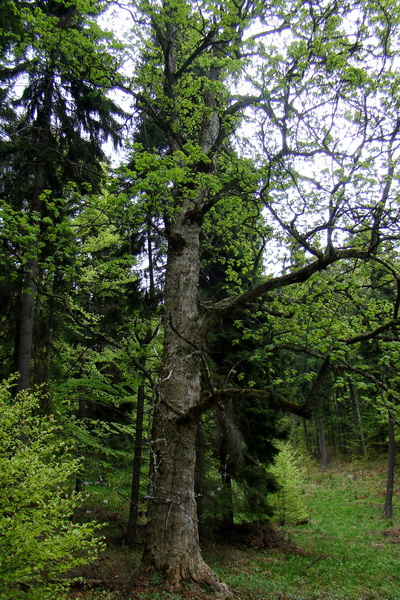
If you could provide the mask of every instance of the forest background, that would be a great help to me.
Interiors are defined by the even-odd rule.
[[[264,520],[272,514],[277,484],[269,466],[286,437],[305,454],[318,456],[326,469],[331,456],[366,457],[389,453],[384,515],[391,517],[394,469],[394,447],[399,406],[398,337],[400,295],[398,254],[400,101],[398,64],[400,9],[385,2],[187,2],[179,0],[141,2],[5,0],[0,17],[1,50],[0,91],[0,206],[2,437],[1,458],[4,476],[0,521],[8,553],[1,568],[6,591],[43,598],[66,570],[92,559],[96,551],[95,522],[77,518],[79,503],[90,482],[109,485],[130,467],[133,473],[124,539],[129,548],[137,543],[138,519],[146,519],[142,567],[162,573],[170,590],[179,589],[184,580],[207,585],[223,595],[230,592],[201,557],[198,531],[231,532],[239,522]],[[115,9],[129,23],[122,40],[100,27],[102,11]],[[123,158],[113,169],[105,143],[111,142]]]

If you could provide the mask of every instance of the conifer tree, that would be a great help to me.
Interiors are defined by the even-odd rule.
[[[14,110],[12,118],[3,121],[3,133],[0,154],[2,173],[1,196],[4,203],[4,221],[12,231],[13,224],[18,227],[3,246],[3,250],[20,273],[19,278],[21,305],[16,323],[16,369],[20,374],[17,389],[29,387],[35,314],[39,288],[49,285],[43,278],[47,270],[46,264],[53,259],[62,261],[62,250],[56,226],[64,216],[77,207],[68,205],[67,182],[97,186],[105,174],[100,163],[105,159],[101,145],[109,137],[117,144],[120,126],[114,117],[123,113],[106,95],[115,65],[109,42],[96,24],[94,17],[102,7],[98,2],[43,2],[39,0],[30,3],[7,2],[7,8],[15,23],[12,35],[3,30],[6,51],[3,55],[4,62],[0,74],[1,84],[9,89],[3,100],[10,102]]]
[[[280,443],[280,451],[276,457],[273,465],[270,470],[276,479],[278,487],[277,493],[273,496],[272,501],[274,512],[280,526],[290,523],[298,523],[305,522],[308,518],[306,507],[301,495],[301,482],[302,470],[300,464],[299,458],[289,443]]]

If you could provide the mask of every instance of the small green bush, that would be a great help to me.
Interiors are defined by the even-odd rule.
[[[290,444],[286,442],[278,445],[280,450],[270,470],[276,480],[278,487],[278,491],[272,497],[271,503],[276,519],[281,526],[290,523],[300,523],[308,520],[308,516],[305,503],[301,494],[301,488],[302,470],[300,466],[300,459]]]
[[[83,499],[80,495],[70,491],[69,481],[80,465],[62,438],[54,418],[50,416],[40,416],[38,409],[39,400],[37,396],[26,391],[13,398],[10,392],[10,382],[0,385],[0,574],[1,600],[44,600],[62,597],[63,584],[61,575],[70,569],[93,559],[101,545],[94,535],[97,524],[93,522],[81,524],[73,523],[72,514]]]

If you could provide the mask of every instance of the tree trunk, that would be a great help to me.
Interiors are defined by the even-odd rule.
[[[17,365],[19,376],[17,384],[17,392],[28,388],[30,384],[30,377],[33,341],[34,319],[34,310],[37,291],[38,257],[39,250],[37,242],[33,249],[31,257],[27,260],[25,275],[23,283],[20,320],[20,331],[18,343],[18,352]],[[46,163],[39,160],[36,165],[33,186],[33,191],[29,208],[32,214],[41,212],[42,202],[41,197],[45,189],[46,181]],[[47,148],[50,132],[50,119],[52,84],[52,79],[50,75],[46,99],[43,109],[35,124],[39,128],[38,147]]]
[[[388,417],[388,468],[387,473],[386,494],[384,510],[384,516],[387,518],[392,518],[393,511],[392,509],[392,505],[394,482],[395,458],[395,446],[394,423],[393,413],[389,410]]]
[[[354,429],[354,433],[356,444],[356,451],[358,455],[364,454],[362,455],[366,458],[366,452],[365,443],[359,405],[357,388],[354,384],[350,382],[349,385],[350,395],[352,406],[353,425]]]
[[[304,439],[307,452],[308,456],[309,456],[312,454],[307,428],[306,418],[302,418],[303,427]]]
[[[80,457],[82,460],[82,470],[76,475],[75,486],[75,492],[82,492],[84,488],[83,471],[84,450],[84,446],[82,446],[79,452]],[[87,403],[85,398],[80,394],[78,402],[78,412],[77,417],[79,425],[86,418],[87,408]],[[82,394],[85,392],[82,389]]]
[[[203,503],[204,485],[206,473],[205,452],[205,444],[203,430],[203,424],[201,418],[200,418],[197,425],[196,444],[196,454],[195,477],[195,490],[197,509],[197,515],[199,524],[201,525],[203,514]],[[201,536],[201,529],[200,534]]]
[[[314,400],[315,418],[317,430],[318,438],[318,446],[320,451],[321,459],[321,465],[323,469],[328,469],[328,459],[325,434],[324,425],[322,414],[322,410],[321,403],[317,394]]]
[[[200,382],[201,350],[203,342],[199,321],[197,300],[200,263],[199,240],[200,224],[192,221],[190,208],[187,203],[169,231],[169,242],[165,294],[166,312],[162,371],[154,417],[150,456],[152,468],[149,495],[148,524],[143,560],[144,566],[164,573],[169,589],[179,589],[182,581],[187,580],[208,584],[218,591],[227,592],[226,586],[220,582],[203,560],[200,552],[194,483],[195,479],[196,445],[196,420],[183,421],[179,418],[200,401]]]
[[[35,302],[37,291],[36,281],[38,270],[38,249],[37,246],[33,249],[33,255],[28,260],[26,266],[26,272],[23,283],[22,296],[21,300],[20,325],[18,345],[17,368],[19,374],[19,378],[17,384],[17,392],[28,388],[30,384],[30,379],[33,339]],[[34,185],[34,189],[30,207],[33,212],[39,212],[41,204],[40,197],[44,190],[45,186],[46,171],[44,163],[40,163],[36,166]]]
[[[145,387],[142,382],[138,387],[135,435],[134,454],[132,480],[129,517],[128,522],[126,540],[126,545],[131,548],[135,547],[136,539],[138,514],[140,490],[140,482],[142,459],[143,435],[144,404],[145,396]]]
[[[345,454],[344,440],[343,419],[343,415],[342,406],[336,395],[335,401],[336,415],[336,425],[338,441],[339,449],[339,454]]]
[[[26,277],[24,278],[19,322],[20,324],[18,344],[17,369],[19,374],[19,378],[17,384],[17,392],[27,389],[30,384],[30,379],[33,339],[34,317],[34,311],[36,292],[36,285],[35,281],[37,272],[37,259],[34,258],[28,261],[26,269],[27,269]]]
[[[233,527],[234,523],[233,493],[231,471],[232,463],[232,456],[230,456],[229,449],[227,442],[229,435],[229,423],[224,412],[219,410],[218,414],[219,434],[220,438],[219,445],[220,443],[219,456],[221,481],[223,490],[222,497],[224,505],[222,511],[222,518],[220,523],[222,530],[230,531]]]
[[[328,469],[328,457],[326,443],[323,420],[321,416],[318,416],[317,419],[318,431],[318,435],[319,445],[321,456],[321,465],[323,469]]]

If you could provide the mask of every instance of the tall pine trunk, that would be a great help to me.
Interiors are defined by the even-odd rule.
[[[28,261],[26,268],[26,276],[24,277],[20,311],[19,326],[18,348],[17,353],[17,369],[19,374],[19,378],[17,384],[17,392],[28,388],[30,384],[31,361],[32,357],[34,321],[34,312],[36,292],[37,259],[34,258]]]
[[[37,293],[37,280],[39,261],[39,245],[37,240],[27,261],[23,283],[20,318],[20,327],[17,356],[17,366],[19,377],[17,384],[17,392],[26,389],[30,386],[30,378],[33,344],[34,316],[35,304]],[[45,190],[47,178],[47,163],[40,154],[48,148],[50,138],[53,84],[53,72],[46,74],[46,90],[42,105],[39,110],[34,125],[38,132],[36,143],[39,150],[34,172],[32,195],[28,209],[32,217],[42,214],[42,195]]]
[[[19,378],[17,384],[17,392],[28,388],[30,384],[30,379],[32,355],[33,343],[34,319],[35,304],[37,292],[38,256],[38,249],[36,244],[32,251],[32,255],[27,261],[25,274],[22,285],[23,285],[21,300],[21,305],[19,323],[19,332],[17,356],[17,369],[19,374]],[[30,208],[32,212],[40,213],[41,203],[41,195],[45,189],[46,171],[45,163],[41,162],[36,167],[35,173],[33,194]]]

